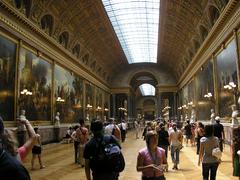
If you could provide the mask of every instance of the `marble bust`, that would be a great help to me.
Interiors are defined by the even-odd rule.
[[[214,124],[215,122],[215,115],[216,117],[214,110],[215,109],[211,109],[210,123],[210,124]]]
[[[55,118],[55,126],[60,126],[60,116],[59,118],[60,114],[61,113],[57,112]]]
[[[18,119],[23,120],[27,120],[25,114],[25,110],[21,110],[20,113],[20,115]],[[25,129],[25,128],[24,124],[19,122],[17,125],[18,132],[19,131],[24,131]]]
[[[190,119],[192,123],[195,123],[196,121],[196,112],[195,108],[192,108],[191,114],[191,118]]]
[[[236,105],[233,105],[231,106],[232,110],[232,116],[231,121],[232,119],[231,125],[234,126],[239,124],[238,121],[238,119],[237,118],[239,113],[236,107]]]

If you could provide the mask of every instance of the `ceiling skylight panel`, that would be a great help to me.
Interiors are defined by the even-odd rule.
[[[139,86],[141,92],[143,96],[155,96],[155,87],[149,84],[143,84]]]
[[[159,0],[102,0],[103,4],[111,22],[114,29],[117,35],[124,52],[127,58],[129,63],[142,62],[157,62],[157,48],[158,34],[159,12],[159,8],[160,4]]]

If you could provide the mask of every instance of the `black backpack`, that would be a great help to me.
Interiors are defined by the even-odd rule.
[[[96,141],[97,149],[96,147],[95,157],[93,157],[90,161],[90,167],[92,171],[99,172],[121,172],[124,170],[125,166],[125,161],[120,148],[113,136],[105,135],[102,140],[103,141],[97,142]]]

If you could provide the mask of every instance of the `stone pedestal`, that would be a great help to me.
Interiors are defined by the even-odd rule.
[[[24,144],[26,141],[26,131],[24,130],[22,131],[18,131],[17,133],[18,147],[21,147],[23,144],[24,146]]]
[[[61,141],[60,132],[60,128],[61,127],[57,126],[53,128],[54,132],[54,141],[59,142]]]

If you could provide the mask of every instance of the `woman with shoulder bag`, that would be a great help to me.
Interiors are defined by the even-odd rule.
[[[203,136],[200,140],[200,147],[198,164],[199,166],[202,161],[202,172],[203,180],[208,180],[209,176],[209,172],[210,174],[210,180],[215,180],[217,171],[220,161],[220,159],[213,155],[213,149],[219,147],[219,140],[217,137],[213,136],[213,125],[206,125],[204,129],[205,133],[204,138]]]

